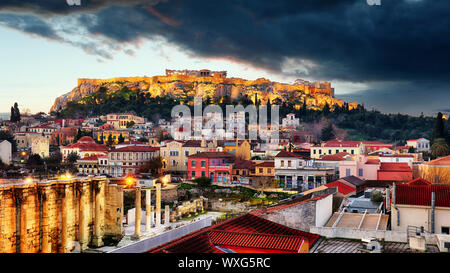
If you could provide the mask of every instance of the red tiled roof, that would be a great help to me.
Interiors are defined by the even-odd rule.
[[[428,162],[423,163],[423,164],[428,165],[450,165],[450,156],[444,156],[446,157],[441,157],[430,161]]]
[[[320,160],[329,161],[342,161],[346,160],[346,159],[339,155],[335,154],[333,155],[326,155],[321,158],[320,159]]]
[[[217,245],[221,247],[235,247],[258,248],[270,249],[287,251],[298,252],[304,240],[304,238],[300,236],[292,235],[266,234],[256,233],[232,232],[226,231],[214,230],[209,232],[209,234],[212,244]]]
[[[336,140],[332,140],[324,143],[323,147],[357,147],[361,145],[361,141],[344,141]],[[321,145],[317,145],[319,146],[314,146],[317,147],[321,147]]]
[[[345,195],[350,193],[356,191],[356,187],[352,187],[348,185],[338,181],[337,181],[327,184],[324,185],[329,188],[336,187],[337,187],[338,192],[343,194]]]
[[[432,192],[435,192],[435,207],[450,207],[450,185],[438,185],[434,184],[426,185],[402,184],[396,184],[396,204],[412,205],[427,206],[431,206],[431,196]]]
[[[425,139],[423,138],[417,138],[419,139],[406,140],[409,141],[417,141],[421,139]]]
[[[405,149],[409,149],[409,146],[399,146],[395,147],[396,150]]]
[[[260,163],[255,166],[256,167],[274,167],[274,162],[272,161],[266,161],[261,163]]]
[[[216,248],[216,244],[225,242],[247,248],[266,249],[270,246],[278,248],[272,250],[288,250],[292,249],[291,244],[296,244],[299,239],[303,239],[308,240],[310,247],[319,239],[319,235],[293,229],[254,215],[248,213],[243,215],[230,219],[216,225],[202,229],[172,241],[150,250],[147,252],[156,253],[219,253],[224,252]],[[258,239],[258,241],[248,240],[239,240],[239,238],[243,239],[252,237]],[[225,233],[231,237],[226,241]],[[277,241],[271,241],[272,239]]]
[[[253,169],[255,166],[255,164],[250,160],[236,160],[233,164],[233,169]]]
[[[431,182],[428,181],[424,179],[419,177],[420,178],[417,178],[408,182],[407,184],[410,185],[422,185],[426,186],[431,185]]]
[[[201,153],[194,154],[189,156],[189,158],[215,158],[230,157],[234,157],[234,155],[230,153],[226,152],[199,152]]]
[[[81,151],[104,151],[104,152],[108,151],[108,148],[104,145],[98,144],[90,137],[86,136],[81,138],[77,141],[77,143],[67,145],[67,146],[62,147],[62,149],[73,149],[77,148]]]
[[[372,164],[376,165],[380,164],[380,160],[378,159],[367,159],[366,163],[364,164]]]
[[[98,159],[101,155],[94,155],[92,156],[86,157],[76,160],[79,161],[97,161]]]
[[[283,150],[279,152],[275,157],[279,157],[277,158],[284,157],[292,157],[301,158],[307,160],[309,160],[309,157],[308,157],[294,153]]]
[[[386,163],[381,163],[380,166],[379,172],[387,171],[392,172],[390,171],[403,172],[410,172],[412,171],[408,163],[390,163],[384,162]]]

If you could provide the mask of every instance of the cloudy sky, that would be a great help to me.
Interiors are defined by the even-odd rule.
[[[0,112],[8,112],[11,105],[17,100],[21,109],[29,108],[32,112],[49,110],[55,98],[75,87],[77,78],[102,78],[120,76],[144,76],[163,75],[165,69],[196,69],[227,70],[230,76],[251,79],[262,77],[281,82],[292,82],[298,78],[312,80],[331,81],[336,90],[336,96],[351,101],[356,101],[385,112],[434,115],[438,111],[449,112],[450,106],[450,64],[450,0],[380,0],[381,6],[369,5],[367,0],[296,0],[288,1],[236,0],[219,1],[209,0],[79,0],[80,5],[68,5],[78,0],[1,0],[0,5]]]

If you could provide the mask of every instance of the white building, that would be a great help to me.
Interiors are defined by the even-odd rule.
[[[3,163],[8,165],[11,163],[12,157],[12,145],[9,141],[5,140],[4,140],[0,142],[0,159]]]
[[[32,139],[32,154],[37,154],[42,158],[49,157],[49,151],[50,139],[45,137],[36,137]]]
[[[430,141],[424,138],[418,138],[420,139],[407,140],[407,142],[406,146],[415,148],[417,152],[429,152],[430,150]]]
[[[287,117],[282,119],[282,123],[281,127],[284,128],[297,128],[300,124],[299,118],[295,118],[295,114],[293,113],[291,113],[286,115],[286,116]]]
[[[297,154],[285,151],[280,151],[275,157],[275,178],[281,182],[285,188],[311,189],[325,184],[333,179],[335,171],[333,168],[318,166],[314,165],[314,160]]]

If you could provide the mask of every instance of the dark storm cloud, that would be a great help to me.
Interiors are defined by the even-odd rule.
[[[87,33],[119,44],[134,43],[144,39],[153,39],[161,37],[185,50],[200,56],[231,58],[274,72],[322,80],[335,80],[370,83],[372,92],[366,90],[365,94],[381,94],[382,90],[408,96],[406,89],[411,90],[427,81],[443,87],[429,89],[438,94],[446,93],[448,85],[441,85],[450,77],[450,37],[448,33],[450,26],[450,0],[381,0],[381,6],[369,6],[365,0],[315,0],[269,1],[253,0],[241,1],[181,0],[161,1],[81,0],[82,7],[69,7],[65,0],[41,1],[7,1],[0,2],[0,23],[24,31],[54,38],[55,30],[40,19],[73,13],[77,15],[76,19]],[[108,55],[103,51],[95,49],[95,45],[89,44],[90,53]],[[397,82],[397,87],[391,84],[380,84],[386,81]],[[24,21],[21,13],[27,13],[28,19]]]
[[[449,107],[450,97],[450,83],[438,81],[413,81],[411,82],[378,82],[370,84],[369,89],[354,93],[342,94],[336,96],[347,101],[356,101],[364,104],[365,108],[369,110],[373,108],[383,112],[398,113],[406,113],[419,116],[422,112],[426,115],[436,116],[437,112],[450,113]]]

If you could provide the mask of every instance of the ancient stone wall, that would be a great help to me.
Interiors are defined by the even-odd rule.
[[[90,246],[99,247],[103,245],[103,238],[107,239],[112,236],[117,238],[122,236],[122,222],[123,204],[122,187],[115,185],[109,185],[106,179],[101,177],[81,180],[76,179],[33,183],[16,183],[0,185],[0,253],[41,253],[69,252],[76,250],[84,250]]]

